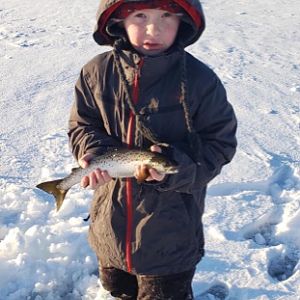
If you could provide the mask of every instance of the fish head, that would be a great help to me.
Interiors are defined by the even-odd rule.
[[[178,166],[176,162],[158,153],[155,153],[155,155],[151,160],[151,164],[150,162],[151,167],[155,168],[159,173],[166,174],[173,174],[178,173]]]

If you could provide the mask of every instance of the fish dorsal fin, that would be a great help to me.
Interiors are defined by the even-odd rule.
[[[80,167],[75,167],[71,169],[72,174],[73,173],[78,170],[82,168]]]

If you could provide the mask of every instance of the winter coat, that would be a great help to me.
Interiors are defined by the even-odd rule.
[[[138,184],[135,179],[114,179],[96,190],[90,211],[91,219],[89,234],[89,241],[97,256],[102,267],[114,267],[134,274],[163,275],[182,272],[194,268],[204,254],[204,242],[202,220],[207,183],[220,173],[222,166],[230,162],[235,152],[236,144],[236,120],[232,107],[227,101],[225,89],[216,74],[205,65],[186,52],[186,75],[187,101],[190,116],[195,132],[193,139],[197,147],[191,143],[186,114],[179,99],[182,76],[182,50],[175,46],[167,53],[153,57],[142,57],[131,50],[120,51],[120,62],[125,74],[137,114],[142,117],[146,125],[160,141],[169,145],[167,152],[179,165],[179,174],[169,175],[161,182],[155,182]],[[84,66],[75,89],[75,101],[71,112],[69,130],[70,143],[74,156],[78,159],[86,153],[102,154],[109,147],[149,147],[152,143],[137,129],[137,120],[126,100],[126,93],[111,50],[97,56]]]

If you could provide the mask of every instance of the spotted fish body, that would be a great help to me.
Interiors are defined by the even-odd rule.
[[[44,182],[37,185],[38,188],[46,192],[54,195],[56,199],[57,211],[60,208],[69,189],[80,182],[82,178],[98,168],[107,171],[110,176],[114,178],[122,178],[133,177],[137,167],[144,164],[148,169],[153,168],[162,174],[173,174],[178,172],[176,164],[160,153],[133,149],[130,150],[124,149],[115,150],[109,151],[102,155],[94,158],[89,164],[88,168],[77,168],[72,170],[71,174],[64,178],[52,181]],[[142,178],[138,181],[141,181],[146,178]]]

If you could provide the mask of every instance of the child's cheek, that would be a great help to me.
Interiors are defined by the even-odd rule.
[[[142,40],[143,34],[141,29],[134,25],[132,25],[127,28],[127,33],[130,43],[134,46],[141,46],[142,44]]]

